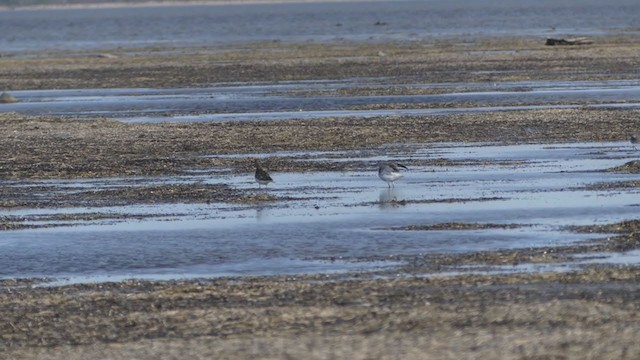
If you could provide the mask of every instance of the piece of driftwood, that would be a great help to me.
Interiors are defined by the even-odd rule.
[[[558,45],[586,45],[591,44],[594,42],[593,41],[587,38],[583,37],[579,37],[577,38],[561,39],[547,38],[545,46],[546,45],[551,45],[549,46]]]

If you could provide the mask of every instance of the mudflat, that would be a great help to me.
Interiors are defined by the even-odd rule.
[[[290,44],[278,42],[261,42],[240,46],[231,45],[214,48],[133,48],[108,50],[47,51],[3,56],[0,77],[4,90],[92,88],[163,87],[193,87],[228,82],[262,82],[296,80],[330,80],[363,77],[388,77],[391,93],[394,83],[413,82],[437,83],[444,82],[488,82],[542,80],[584,80],[637,79],[634,69],[640,40],[632,35],[594,37],[594,44],[585,46],[544,46],[545,38],[480,38],[476,40],[439,40],[392,43],[368,43],[350,42],[318,44]]]
[[[4,319],[2,327],[3,357],[14,359],[31,358],[72,359],[103,358],[302,358],[409,359],[432,358],[632,358],[640,351],[636,339],[638,329],[638,268],[620,269],[603,268],[568,274],[551,274],[420,278],[400,274],[384,279],[338,279],[317,277],[263,278],[151,283],[131,282],[51,288],[2,288],[0,306]]]
[[[210,279],[158,282],[135,281],[43,287],[39,280],[4,280],[0,285],[0,356],[8,359],[169,358],[339,358],[370,359],[467,358],[634,359],[640,354],[637,342],[640,268],[635,265],[587,266],[575,271],[544,273],[422,276],[426,270],[442,264],[484,264],[551,263],[569,254],[591,250],[620,252],[638,249],[637,222],[631,221],[605,228],[587,227],[576,231],[602,232],[602,241],[591,245],[511,251],[483,252],[444,257],[417,256],[406,266],[376,274],[353,274]],[[632,108],[575,108],[427,116],[236,122],[128,124],[112,120],[0,113],[0,179],[13,180],[171,174],[185,168],[233,167],[237,171],[251,171],[250,158],[208,159],[200,155],[215,153],[233,154],[296,150],[366,149],[388,143],[469,142],[485,141],[510,143],[529,142],[615,141],[625,139],[638,125],[639,111]],[[28,59],[0,58],[0,80],[8,90],[29,89],[117,87],[191,87],[223,82],[262,82],[309,79],[346,79],[354,77],[390,77],[388,92],[394,92],[393,83],[434,82],[480,82],[526,80],[609,80],[636,79],[640,37],[598,37],[591,46],[547,47],[538,39],[487,39],[469,42],[297,45],[265,43],[226,51],[160,49],[134,53],[49,53]],[[250,201],[242,190],[220,187],[186,187],[101,195],[120,205],[158,201],[198,201],[205,192],[209,201]],[[301,170],[298,163],[284,159],[277,165],[282,169]],[[0,203],[5,209],[30,205],[15,199]],[[320,162],[314,170],[326,170]],[[73,204],[77,199],[61,199]]]

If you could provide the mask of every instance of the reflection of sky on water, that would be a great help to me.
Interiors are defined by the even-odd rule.
[[[158,89],[108,89],[11,91],[21,101],[2,105],[2,111],[14,111],[28,114],[67,115],[93,117],[111,117],[128,123],[159,122],[246,121],[251,120],[257,121],[359,116],[363,117],[436,115],[513,110],[529,110],[555,108],[576,108],[582,106],[620,108],[639,108],[640,81],[563,82],[514,82],[478,85],[473,83],[437,84],[417,84],[393,85],[398,88],[436,88],[450,92],[433,95],[345,96],[325,96],[330,90],[353,89],[387,88],[389,81],[385,78],[365,78],[331,82],[305,81],[255,85],[240,84],[206,88]],[[431,108],[359,110],[354,108],[377,104],[409,104],[418,107],[422,104],[429,104]],[[451,107],[450,103],[466,103],[473,107]],[[468,92],[457,92],[459,87],[474,89]],[[318,90],[324,95],[314,95],[307,92]],[[296,90],[304,90],[304,94],[297,94]]]
[[[576,234],[564,231],[564,226],[611,222],[640,217],[638,190],[633,188],[604,191],[586,191],[583,186],[608,181],[638,180],[639,175],[617,174],[597,171],[634,159],[636,154],[626,142],[541,145],[431,144],[427,146],[404,144],[393,148],[394,158],[421,160],[434,158],[507,161],[503,164],[480,165],[472,161],[467,165],[410,167],[392,190],[376,176],[375,159],[390,148],[374,149],[368,152],[309,152],[304,157],[321,157],[329,161],[337,156],[354,157],[373,167],[365,171],[283,173],[271,168],[276,183],[267,190],[258,190],[251,174],[189,175],[157,178],[70,180],[45,180],[29,182],[5,182],[20,187],[48,184],[63,192],[91,187],[101,189],[113,187],[195,182],[222,183],[247,190],[300,199],[281,203],[235,204],[164,204],[98,208],[22,209],[0,211],[0,216],[31,216],[35,225],[38,218],[56,214],[96,212],[101,213],[155,214],[160,216],[129,221],[98,221],[79,222],[80,226],[2,232],[0,247],[0,277],[30,276],[75,277],[169,276],[173,272],[178,277],[220,276],[231,273],[262,274],[350,270],[349,259],[384,258],[389,256],[431,253],[455,253],[525,247],[554,246],[601,237],[597,234]],[[412,225],[427,225],[450,222],[521,224],[532,225],[510,229],[415,231],[396,231],[388,228]],[[341,263],[308,263],[333,257],[344,259]],[[359,269],[372,268],[364,263]],[[508,161],[521,161],[517,166]]]

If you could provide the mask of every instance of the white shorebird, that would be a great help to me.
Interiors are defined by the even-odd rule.
[[[380,178],[387,183],[389,188],[394,187],[394,182],[403,176],[400,172],[399,167],[406,169],[408,168],[402,164],[389,162],[387,163],[383,163],[379,164],[378,170],[378,174]]]
[[[257,160],[256,159],[254,163],[256,168],[255,175],[255,179],[259,186],[263,185],[267,186],[269,183],[273,182],[273,180],[267,171],[260,166]]]

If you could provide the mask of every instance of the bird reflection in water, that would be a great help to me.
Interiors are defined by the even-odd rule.
[[[382,189],[379,194],[379,207],[382,209],[388,209],[397,208],[406,205],[406,200],[402,196],[402,192],[393,188],[389,188],[385,189]]]
[[[271,206],[259,206],[257,207],[256,208],[256,220],[259,221],[263,221],[271,217]]]

